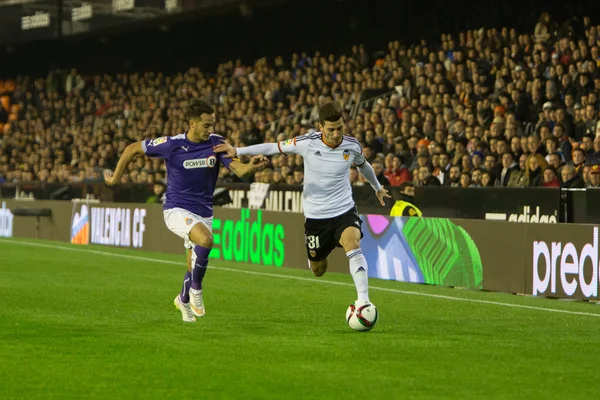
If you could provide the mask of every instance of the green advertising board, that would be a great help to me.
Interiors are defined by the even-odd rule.
[[[282,224],[268,222],[263,219],[263,210],[242,209],[237,211],[237,218],[213,218],[213,232],[214,246],[208,258],[228,261],[243,262],[271,266],[282,267],[285,260],[285,247],[284,242],[285,230]]]

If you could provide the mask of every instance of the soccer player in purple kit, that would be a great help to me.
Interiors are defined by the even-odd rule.
[[[184,322],[195,322],[196,318],[205,315],[205,310],[202,291],[202,283],[207,267],[209,254],[213,244],[212,227],[213,211],[212,207],[213,193],[216,185],[221,163],[239,177],[244,177],[267,165],[269,160],[262,156],[254,156],[249,163],[245,164],[236,159],[229,159],[213,152],[213,146],[225,141],[222,136],[214,134],[215,115],[213,106],[205,100],[193,99],[189,103],[188,112],[189,131],[176,136],[143,140],[129,145],[124,151],[114,171],[105,171],[104,178],[107,185],[111,186],[119,183],[125,169],[137,154],[166,159],[167,170],[167,188],[164,206],[164,219],[169,230],[184,239],[186,249],[188,249],[187,259],[188,269],[185,275],[182,291],[174,300],[175,306],[181,311]]]

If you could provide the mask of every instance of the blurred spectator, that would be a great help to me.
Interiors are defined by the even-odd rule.
[[[390,167],[385,170],[384,174],[388,181],[391,186],[400,186],[402,183],[412,181],[412,174],[408,170],[402,163],[402,159],[398,156],[393,156]]]
[[[586,186],[586,187],[591,188],[600,188],[600,165],[594,165],[590,167],[589,176],[589,182]]]
[[[480,168],[474,168],[471,174],[471,186],[473,187],[477,187],[482,186],[482,178],[484,170]]]
[[[577,173],[572,165],[565,165],[561,171],[562,188],[584,188],[585,184],[582,177]]]
[[[448,175],[445,179],[444,181],[444,185],[447,186],[454,187],[458,187],[460,186],[461,174],[460,166],[454,165],[449,169]]]
[[[518,170],[518,166],[516,162],[513,154],[509,152],[502,154],[502,168],[500,174],[499,186],[505,187],[509,185],[508,184],[511,178],[511,174],[516,170]]]
[[[412,182],[403,182],[399,187],[399,199],[395,203],[390,212],[390,216],[397,217],[403,216],[414,217],[412,216],[421,217],[422,213],[420,210],[415,204],[414,198],[415,196],[415,188]]]
[[[529,155],[528,153],[522,153],[519,158],[518,167],[514,169],[510,176],[507,186],[510,187],[523,187],[528,186],[528,178],[526,175],[526,167]]]
[[[600,165],[600,134],[593,139],[593,152],[590,157],[590,160],[592,164],[596,165]]]
[[[158,182],[153,185],[153,195],[152,195],[147,199],[146,203],[162,203],[164,200],[164,196],[166,189],[166,188],[165,184]]]
[[[273,174],[274,174],[273,170],[269,168],[265,168],[262,172],[260,176],[260,183],[271,184],[273,183]],[[301,179],[299,183],[302,183],[302,179]],[[296,180],[295,176],[294,179]]]
[[[248,65],[234,59],[218,65],[212,72],[193,67],[173,73],[137,72],[84,76],[77,71],[51,71],[43,78],[20,76],[11,80],[10,90],[0,104],[0,174],[5,181],[87,182],[99,179],[102,168],[114,168],[118,156],[130,142],[146,138],[180,134],[188,129],[185,110],[191,97],[204,97],[213,102],[217,108],[215,130],[237,146],[289,139],[318,129],[317,108],[327,101],[337,101],[347,110],[346,131],[363,145],[365,158],[373,163],[382,184],[400,185],[411,180],[417,185],[471,186],[495,183],[499,186],[523,187],[556,184],[546,163],[570,185],[581,185],[572,172],[592,182],[595,172],[584,176],[585,163],[600,165],[600,53],[598,49],[599,27],[589,19],[577,29],[559,29],[549,13],[543,13],[529,32],[480,28],[455,35],[444,34],[437,43],[420,41],[411,46],[390,41],[386,51],[374,57],[365,46],[355,46],[345,54],[289,54],[272,59],[260,58]],[[299,184],[303,182],[302,157],[274,156],[272,171],[254,176],[254,181],[276,184]],[[165,180],[164,161],[137,158],[121,181],[146,185]],[[219,182],[232,183],[238,180],[222,167]],[[364,184],[364,178],[354,169],[349,172],[352,185]]]
[[[471,175],[467,172],[462,172],[460,178],[460,186],[458,187],[467,188],[471,186]]]
[[[496,180],[495,175],[491,172],[487,170],[483,172],[481,179],[481,186],[484,187],[491,187],[496,185]]]
[[[573,150],[572,157],[572,161],[568,164],[574,167],[575,172],[581,176],[583,176],[583,171],[586,160],[586,155],[585,151],[581,148],[577,148]]]
[[[376,160],[372,162],[373,170],[374,170],[377,178],[380,184],[388,186],[390,185],[390,183],[386,177],[384,171],[385,173],[384,167],[381,161],[377,160]]]
[[[362,186],[363,184],[364,183],[359,180],[359,175],[358,171],[356,167],[352,167],[350,170],[350,181],[352,185],[358,186]]]
[[[294,184],[299,185],[303,184],[304,176],[303,171],[299,170],[295,170],[293,174],[293,182],[290,184]],[[288,180],[288,184],[290,182],[289,178]]]
[[[548,165],[544,170],[543,175],[543,182],[542,186],[545,187],[551,187],[558,188],[560,187],[560,183],[556,169],[552,166]]]
[[[525,174],[526,178],[527,186],[533,187],[537,187],[541,186],[544,181],[543,176],[543,172],[547,166],[547,163],[544,158],[541,154],[532,154],[527,158],[526,170]]]

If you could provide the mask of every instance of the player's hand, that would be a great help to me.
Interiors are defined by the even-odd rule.
[[[381,205],[384,206],[385,206],[385,198],[391,198],[391,197],[388,191],[383,187],[382,186],[381,190],[376,192],[376,195],[379,200]]]
[[[268,158],[262,155],[258,155],[251,158],[250,163],[255,169],[259,170],[268,166],[270,162]]]
[[[114,174],[112,170],[108,169],[105,169],[103,172],[103,177],[105,182],[108,186],[112,186],[118,183],[114,178]]]
[[[219,144],[213,147],[213,151],[216,153],[226,153],[225,158],[233,158],[237,156],[237,152],[236,148],[232,146],[232,145],[225,141],[224,141]]]

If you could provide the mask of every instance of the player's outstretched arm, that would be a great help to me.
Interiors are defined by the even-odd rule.
[[[237,160],[232,161],[229,165],[229,169],[237,176],[241,178],[246,178],[258,170],[262,169],[269,164],[269,160],[265,157],[261,155],[252,157],[249,163],[243,163]]]
[[[256,155],[271,155],[279,153],[279,148],[277,143],[267,143],[259,144],[241,148],[235,148],[230,144],[226,142],[222,142],[221,144],[214,146],[213,150],[217,153],[226,153],[225,158],[233,158],[238,156],[249,155],[255,156]]]
[[[104,179],[107,185],[111,186],[119,183],[125,169],[130,163],[134,157],[138,154],[145,154],[142,146],[142,142],[136,142],[127,146],[120,158],[114,171],[106,170],[104,173]]]
[[[375,172],[370,163],[365,160],[363,164],[358,167],[363,175],[371,185],[376,192],[376,195],[382,206],[385,206],[385,198],[391,198],[388,191],[381,185],[377,179]]]

